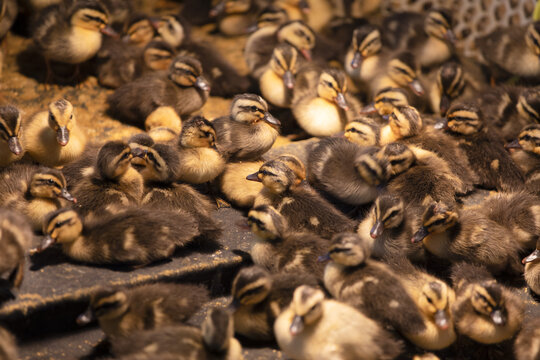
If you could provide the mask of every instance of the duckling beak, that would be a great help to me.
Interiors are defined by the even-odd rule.
[[[426,227],[422,226],[413,236],[411,240],[412,243],[417,243],[422,241],[429,233]]]
[[[350,110],[349,109],[349,107],[345,99],[344,94],[340,92],[341,93],[338,93],[334,100],[339,107],[346,111]]]
[[[262,182],[259,178],[258,176],[259,172],[256,172],[251,174],[247,176],[246,175],[246,179],[251,181]]]
[[[138,147],[137,147],[133,147],[135,148],[132,148],[131,152],[134,157],[143,158],[146,154],[148,152],[143,149]]]
[[[95,320],[95,318],[92,309],[89,307],[85,312],[81,314],[77,317],[76,321],[79,326],[83,326],[88,324]]]
[[[300,0],[298,4],[298,6],[303,13],[306,14],[310,13],[310,9],[311,11],[309,4],[306,0]]]
[[[308,49],[301,49],[300,51],[301,53],[307,61],[311,61],[312,60],[311,51]]]
[[[290,72],[289,70],[284,73],[283,78],[284,83],[288,89],[293,89],[294,87],[294,77],[291,71]]]
[[[356,51],[354,55],[352,60],[350,64],[353,69],[355,69],[359,67],[363,59],[360,51]]]
[[[230,311],[234,312],[240,307],[240,303],[238,299],[233,299],[229,305],[228,308]]]
[[[447,330],[449,327],[449,320],[444,310],[437,310],[437,311],[434,316],[434,318],[436,326],[442,330]]]
[[[448,122],[446,118],[441,118],[433,125],[434,129],[439,130],[444,130],[448,128]]]
[[[518,139],[516,139],[511,142],[506,144],[505,147],[507,149],[522,149],[522,146],[520,144]]]
[[[360,114],[367,114],[367,115],[376,113],[377,111],[377,110],[374,103],[371,103],[367,105],[360,110]]]
[[[51,235],[48,234],[44,236],[40,244],[36,250],[38,251],[36,252],[41,252],[53,245],[55,242],[56,244],[56,239],[52,238]]]
[[[247,34],[250,34],[256,31],[257,29],[258,31],[258,24],[256,23],[254,24],[253,24],[247,27],[245,31],[246,31]]]
[[[455,45],[455,44],[457,40],[456,36],[452,30],[450,29],[449,29],[445,32],[444,37],[444,39],[450,43],[451,45]]]
[[[201,76],[200,76],[196,78],[195,86],[205,92],[209,92],[210,90],[210,86],[206,79],[205,79]]]
[[[418,96],[422,96],[424,93],[425,92],[424,89],[421,84],[417,79],[415,79],[409,83],[409,86],[414,93]]]
[[[67,200],[76,204],[77,202],[76,198],[75,198],[70,194],[66,188],[64,188],[61,190],[60,197],[61,197]]]
[[[384,228],[383,223],[380,221],[376,221],[371,230],[370,231],[370,236],[374,239],[375,239],[381,235],[383,234]]]
[[[534,250],[529,256],[525,257],[522,261],[523,264],[529,263],[539,258],[540,258],[540,250],[538,249]]]
[[[65,146],[68,144],[69,140],[69,131],[65,126],[61,126],[57,131],[56,137],[57,141],[61,146]]]
[[[328,253],[323,255],[322,255],[317,258],[317,261],[321,263],[331,260],[330,254]]]
[[[19,137],[13,136],[8,139],[8,146],[11,152],[15,154],[16,155],[18,155],[22,153],[22,147],[18,138]]]
[[[449,97],[446,94],[442,94],[440,101],[439,109],[442,116],[445,116],[450,106],[450,101]]]
[[[222,1],[209,11],[209,16],[212,17],[216,17],[223,13],[225,9],[225,1]]]
[[[294,317],[290,327],[290,334],[293,336],[295,336],[302,332],[304,328],[304,322],[302,317],[297,315],[297,316]]]
[[[276,118],[272,116],[269,112],[265,112],[264,117],[264,121],[272,125],[279,126],[281,125],[281,122]]]
[[[506,322],[506,319],[504,315],[500,309],[498,309],[491,312],[490,316],[492,320],[495,325],[504,326]]]
[[[115,38],[119,38],[119,34],[112,28],[110,26],[106,26],[106,27],[100,29],[100,32],[105,35],[108,36]]]

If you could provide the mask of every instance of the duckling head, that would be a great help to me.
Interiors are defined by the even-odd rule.
[[[234,326],[232,317],[225,309],[217,308],[212,308],[209,312],[201,326],[203,341],[206,348],[216,353],[224,353],[229,347],[230,340],[234,335]]]
[[[43,224],[43,232],[44,236],[38,249],[38,251],[42,251],[57,242],[63,244],[68,244],[73,242],[81,235],[83,228],[82,220],[78,214],[73,209],[64,208],[51,213],[46,218]]]
[[[184,40],[189,36],[189,32],[185,25],[185,22],[179,17],[175,15],[164,15],[159,18],[153,25],[155,26],[156,30],[160,37],[166,43],[173,48],[177,48],[181,46]]]
[[[178,141],[179,146],[185,148],[200,148],[202,147],[215,148],[216,134],[214,127],[211,122],[202,116],[194,116],[184,123]]]
[[[106,35],[113,36],[117,35],[113,29],[107,26],[109,21],[109,16],[108,12],[101,2],[96,0],[80,0],[75,2],[73,7],[71,10],[70,21],[71,25],[89,30],[98,31]]]
[[[526,32],[525,39],[527,45],[532,52],[538,56],[540,56],[540,21],[535,21],[529,25]]]
[[[76,203],[76,199],[67,191],[67,184],[64,176],[60,170],[49,168],[41,168],[35,172],[31,179],[28,190],[33,197],[40,198],[46,198],[50,199],[59,198],[63,198],[69,201]]]
[[[388,180],[389,176],[388,170],[389,166],[386,158],[378,156],[376,153],[366,153],[359,156],[355,161],[354,165],[357,171],[360,176],[368,185],[373,186],[380,186],[384,184]]]
[[[460,135],[471,135],[477,133],[483,129],[483,119],[481,110],[475,104],[453,104],[447,112],[446,118],[447,122],[445,127],[451,132]]]
[[[169,79],[173,81],[177,85],[181,87],[195,87],[208,94],[210,90],[210,86],[206,79],[202,75],[202,71],[203,71],[201,63],[193,57],[180,55],[174,59],[169,68]]]
[[[253,305],[262,302],[268,295],[272,287],[272,280],[269,272],[257,266],[250,267],[241,269],[233,281],[231,293],[233,297],[233,301],[231,305],[234,308],[240,305]]]
[[[62,146],[67,145],[69,141],[70,131],[75,123],[73,106],[70,102],[65,99],[61,99],[56,101],[49,104],[49,115],[48,119],[50,128],[56,132],[56,139],[58,143]]]
[[[365,146],[378,146],[380,139],[380,128],[378,124],[371,118],[367,116],[359,116],[345,126],[344,135],[347,140],[358,145]]]
[[[540,124],[540,90],[532,88],[526,88],[523,92],[519,97],[518,102],[516,106],[518,112],[521,117],[528,120],[528,122]]]
[[[145,64],[149,69],[154,70],[167,70],[171,64],[175,54],[173,49],[165,41],[150,41],[143,51],[143,59]]]
[[[506,145],[506,148],[513,149],[520,149],[540,155],[540,124],[533,124],[527,126],[523,128],[519,135],[517,139]]]
[[[280,44],[274,49],[272,57],[270,61],[270,66],[273,71],[278,75],[282,77],[284,83],[288,89],[294,89],[294,77],[297,72],[297,65],[298,51],[292,46],[288,44],[284,43]]]
[[[333,236],[330,243],[328,257],[333,261],[339,264],[349,267],[358,266],[364,263],[371,255],[371,250],[367,242],[363,241],[361,237],[354,233],[341,233]]]
[[[386,87],[379,91],[376,95],[373,103],[368,105],[361,110],[361,113],[366,114],[371,114],[376,112],[378,114],[382,117],[387,120],[396,107],[401,106],[409,106],[409,100],[406,93],[404,89],[400,88]]]
[[[16,107],[9,105],[4,106],[0,106],[0,138],[7,142],[9,148],[12,153],[16,155],[20,155],[23,151],[20,141],[21,127],[21,116],[19,111]]]
[[[353,32],[351,47],[354,52],[354,55],[350,65],[354,69],[358,68],[361,64],[363,60],[380,52],[382,45],[381,34],[379,30],[376,26],[370,24],[366,24],[357,28]]]
[[[374,207],[374,224],[370,231],[370,236],[375,239],[383,234],[384,229],[394,228],[399,226],[403,222],[404,216],[404,203],[402,197],[388,193],[384,193],[377,197]]]
[[[389,125],[393,133],[399,138],[405,138],[417,135],[421,130],[423,126],[423,121],[421,116],[417,109],[411,106],[397,106],[392,112],[389,117]]]
[[[405,87],[409,87],[416,95],[420,96],[424,94],[424,89],[417,76],[417,63],[413,54],[409,52],[402,52],[388,62],[387,70],[389,77],[400,86]]]
[[[294,314],[291,325],[289,330],[292,336],[295,336],[301,333],[307,325],[315,324],[323,315],[323,308],[324,294],[321,290],[305,285],[301,285],[294,292],[292,301],[290,307]]]
[[[108,179],[115,180],[121,177],[131,166],[131,161],[133,157],[130,146],[122,141],[110,141],[103,145],[98,154],[97,163],[97,167],[100,174],[103,178]]]
[[[301,184],[306,179],[306,171],[304,165],[298,158],[293,155],[282,155],[275,159],[267,162],[263,164],[258,172],[251,174],[246,177],[247,180],[262,182],[265,187],[271,192],[275,194],[281,194]]]
[[[124,36],[122,40],[125,42],[132,44],[136,46],[143,47],[147,45],[151,41],[155,35],[155,29],[151,22],[149,17],[145,15],[137,15],[132,18],[127,26],[127,29]]]
[[[264,8],[259,14],[257,18],[256,24],[248,29],[248,32],[253,32],[258,29],[266,27],[275,26],[279,26],[283,24],[289,20],[289,17],[287,13],[283,8],[276,6],[271,5]]]
[[[144,159],[145,163],[143,168],[139,170],[145,182],[169,183],[175,180],[178,176],[176,169],[178,169],[179,163],[179,157],[177,151],[171,146],[164,144],[156,144],[150,148],[148,148],[141,154],[133,154],[136,156]]]
[[[264,205],[253,208],[249,211],[247,221],[253,233],[257,235],[261,239],[272,242],[277,241],[282,238],[287,228],[287,223],[284,217],[273,207],[269,205]]]
[[[311,61],[311,52],[315,45],[315,34],[309,26],[303,22],[298,20],[290,21],[282,25],[277,32],[277,38],[279,42],[286,42],[294,47],[303,55],[306,60]]]
[[[456,41],[456,37],[452,29],[452,24],[453,20],[451,15],[448,10],[440,9],[431,9],[425,19],[424,26],[424,30],[427,35],[443,40],[452,45],[454,45]]]
[[[441,97],[439,108],[441,115],[446,115],[452,100],[458,97],[464,90],[466,83],[464,77],[462,66],[456,62],[451,61],[443,64],[439,69],[437,73],[437,84]]]
[[[434,322],[439,329],[443,330],[447,330],[452,324],[450,309],[451,296],[450,291],[451,291],[445,283],[441,281],[430,281],[423,286],[418,303],[419,309],[429,318]]]
[[[334,103],[341,108],[346,111],[349,109],[345,96],[347,89],[346,75],[343,71],[331,68],[326,70],[321,73],[317,87],[318,96],[330,102]]]
[[[254,124],[263,121],[272,126],[278,126],[282,124],[277,119],[270,114],[268,110],[268,104],[262,97],[254,94],[241,94],[234,97],[231,107],[231,115],[233,120],[241,123],[250,124]]]
[[[420,242],[427,236],[432,233],[438,233],[442,232],[456,224],[458,220],[458,213],[441,203],[432,203],[425,211],[422,216],[422,225],[414,235],[411,240],[414,243]]]
[[[502,288],[493,280],[487,281],[478,284],[474,284],[470,297],[471,305],[477,313],[486,317],[497,326],[504,326],[507,321],[507,313]]]
[[[96,317],[100,323],[110,321],[114,321],[119,319],[128,311],[129,305],[128,299],[126,293],[123,291],[104,288],[97,291],[91,296],[89,310],[82,314],[77,319],[77,324],[82,325],[89,323]]]
[[[406,145],[402,143],[397,142],[393,142],[384,146],[380,151],[380,156],[384,156],[388,160],[389,166],[390,175],[395,176],[400,174],[404,172],[414,165],[416,157],[410,148]]]

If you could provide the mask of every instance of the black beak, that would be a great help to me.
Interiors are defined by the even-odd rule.
[[[323,255],[322,255],[317,258],[317,261],[323,263],[321,262],[325,262],[331,260],[330,254],[328,253]]]
[[[355,69],[359,67],[362,61],[363,60],[362,55],[358,50],[354,55],[350,65],[351,65],[352,68]]]
[[[257,172],[246,176],[246,179],[251,181],[262,182],[259,178],[258,176],[259,172]]]
[[[420,82],[416,79],[409,83],[409,86],[415,94],[415,95],[420,96],[422,96],[424,93],[425,92],[423,87]]]
[[[146,155],[147,151],[143,150],[142,148],[136,147],[132,149],[131,152],[134,157],[142,158]]]
[[[284,83],[288,89],[293,89],[294,87],[294,77],[292,73],[289,70],[284,73],[283,78]]]
[[[360,114],[372,114],[377,113],[377,109],[375,107],[374,103],[372,103],[367,105],[360,110]]]
[[[196,78],[195,86],[205,92],[209,92],[210,90],[210,86],[206,79],[203,78],[205,77],[200,76]]]
[[[293,336],[295,336],[299,334],[304,328],[304,322],[302,317],[297,315],[297,316],[294,317],[290,327],[290,334]]]
[[[308,0],[301,0],[298,2],[298,6],[304,14],[308,14],[310,11],[311,10],[308,2],[306,1]]]
[[[507,149],[522,149],[522,146],[520,144],[518,139],[516,139],[511,142],[506,144],[505,147]]]
[[[540,250],[538,249],[537,249],[533,251],[529,256],[525,257],[522,261],[523,264],[529,263],[539,258],[540,258]]]
[[[450,101],[449,97],[446,94],[442,94],[440,101],[439,109],[442,116],[445,116],[450,106]]]
[[[61,126],[57,131],[57,133],[56,138],[58,143],[62,146],[64,146],[68,144],[69,140],[69,131],[65,126]]]
[[[66,188],[64,188],[61,190],[60,197],[61,197],[67,200],[76,204],[77,202],[76,198],[75,198],[70,194]]]
[[[86,325],[90,323],[95,320],[95,318],[92,309],[89,307],[86,311],[78,316],[76,320],[77,324],[80,326]]]
[[[454,47],[457,40],[456,36],[452,30],[450,29],[449,29],[445,32],[444,36],[445,40],[449,42]]]
[[[417,243],[422,241],[429,233],[426,227],[422,226],[413,236],[411,240],[412,243]]]
[[[51,246],[55,243],[56,243],[56,240],[51,237],[51,236],[47,234],[47,235],[44,236],[38,248],[37,247],[37,252],[39,252],[43,251]]]
[[[448,122],[446,118],[441,118],[433,125],[434,129],[439,130],[444,130],[448,129]]]
[[[506,317],[500,309],[498,309],[491,312],[490,316],[494,324],[500,326],[504,326],[506,323]]]
[[[384,228],[383,223],[380,221],[376,221],[376,222],[373,226],[370,232],[370,236],[374,239],[375,239],[381,235],[383,234]]]
[[[264,117],[264,121],[272,125],[279,126],[281,125],[281,122],[276,118],[272,116],[269,112],[265,112]]]
[[[349,110],[349,107],[347,102],[345,98],[343,93],[339,92],[335,98],[335,101],[338,106],[344,110],[347,111]]]
[[[15,154],[16,155],[20,155],[22,152],[22,147],[19,140],[17,136],[13,136],[8,139],[8,146],[11,152]]]
[[[442,330],[446,330],[449,328],[450,322],[444,310],[439,310],[435,313],[434,318],[436,326]]]

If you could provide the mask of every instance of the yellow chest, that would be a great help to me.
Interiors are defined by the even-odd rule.
[[[453,343],[456,339],[456,334],[452,325],[446,330],[442,330],[437,327],[433,322],[428,319],[425,319],[424,323],[426,327],[424,331],[418,334],[407,334],[407,338],[416,345],[428,350],[438,350],[443,349],[447,347]]]
[[[424,238],[423,243],[424,247],[431,253],[439,257],[444,258],[450,256],[450,240],[445,233],[440,233],[438,234],[431,234]]]
[[[189,183],[196,184],[204,183],[212,180],[222,173],[225,165],[224,161],[217,151],[209,148],[199,148],[192,151],[186,151],[182,156],[182,170],[180,179]]]
[[[84,62],[93,57],[101,47],[102,37],[101,33],[99,31],[86,29],[81,27],[74,27],[72,30],[68,40],[71,48],[71,56],[66,62],[76,64]]]
[[[84,262],[90,262],[93,260],[91,256],[91,249],[85,243],[83,237],[80,237],[71,243],[63,244],[63,250],[65,254],[76,260]]]
[[[27,215],[31,222],[33,229],[38,231],[42,230],[43,221],[46,215],[51,212],[56,211],[60,206],[59,202],[51,199],[47,199],[37,198],[29,201],[24,212]]]
[[[317,96],[316,98],[299,105],[297,109],[293,110],[295,116],[300,126],[308,133],[313,136],[331,136],[343,130],[347,120],[344,113],[340,112],[337,105]]]
[[[264,98],[268,101],[274,105],[281,107],[290,107],[292,98],[292,91],[288,91],[285,85],[281,76],[277,75],[272,69],[267,69],[263,74],[260,79],[260,86],[261,92]]]

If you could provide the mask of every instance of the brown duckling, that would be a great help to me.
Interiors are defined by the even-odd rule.
[[[3,208],[0,208],[0,275],[3,279],[7,274],[7,280],[12,288],[19,288],[23,282],[24,273],[25,255],[31,244],[33,237],[33,232],[29,223],[25,217],[14,211]]]
[[[371,117],[363,115],[357,117],[346,125],[344,131],[344,137],[351,142],[357,145],[364,146],[379,146],[380,140],[380,125]]]
[[[426,250],[440,258],[452,261],[464,261],[485,266],[495,275],[505,271],[515,274],[520,274],[523,270],[519,262],[518,253],[520,248],[514,240],[511,230],[495,221],[490,219],[475,208],[465,208],[461,210],[453,209],[443,203],[435,203],[428,206],[422,216],[421,226],[412,237],[412,243],[422,242]]]
[[[231,306],[234,310],[234,325],[236,333],[253,340],[262,341],[274,340],[273,326],[274,321],[291,300],[294,290],[301,285],[317,286],[317,279],[307,274],[299,274],[285,273],[271,274],[262,268],[254,266],[241,269],[236,276],[233,282],[231,291],[233,299]]]
[[[525,178],[525,185],[527,190],[540,196],[540,125],[536,124],[532,124],[522,129],[517,139],[505,145],[505,147],[510,150],[511,157],[520,169]]]
[[[31,224],[32,228],[36,231],[40,231],[42,228],[43,221],[47,214],[60,208],[67,206],[68,202],[76,202],[76,199],[68,192],[66,181],[60,170],[53,169],[26,164],[18,164],[4,170],[1,175],[0,186],[0,204],[5,207],[18,212],[26,216]]]
[[[39,112],[23,123],[27,154],[34,160],[48,167],[60,166],[75,160],[80,157],[85,149],[87,138],[85,133],[77,124],[73,106],[70,102],[65,99],[60,99],[49,104],[48,111]]]
[[[257,237],[257,241],[253,246],[250,253],[254,263],[274,273],[279,272],[312,274],[318,278],[322,278],[324,265],[316,261],[317,257],[326,251],[327,247],[327,242],[315,234],[307,233],[300,233],[292,232],[289,228],[286,220],[274,207],[267,205],[263,205],[254,208],[249,211],[247,220],[248,224],[253,232]]]
[[[522,262],[525,264],[524,276],[528,286],[533,293],[540,295],[540,242],[540,238],[536,243],[536,248],[531,254],[524,258]]]
[[[341,359],[352,358],[361,360],[374,359],[395,359],[402,351],[400,342],[395,339],[377,323],[352,307],[337,301],[326,299],[322,291],[308,286],[301,286],[296,289],[291,303],[287,309],[280,314],[275,323],[274,330],[278,345],[288,357],[292,358],[309,360],[322,359]]]
[[[242,94],[235,96],[231,105],[230,115],[217,118],[212,122],[217,136],[216,143],[218,151],[228,160],[257,160],[272,147],[279,133],[278,128],[280,124],[279,120],[273,117],[268,110],[268,105],[262,97],[254,94]]]
[[[182,325],[170,326],[157,329],[137,332],[130,336],[123,338],[114,339],[112,346],[114,355],[122,359],[142,360],[157,359],[191,359],[242,360],[242,348],[239,342],[234,337],[234,328],[232,316],[225,309],[213,308],[208,313],[200,329],[189,325]]]
[[[511,290],[499,284],[484,268],[467,263],[455,264],[452,270],[452,278],[456,294],[456,301],[452,307],[452,311],[458,332],[482,344],[494,344],[512,338],[520,328],[522,323],[524,310],[523,300]]]
[[[140,209],[127,210],[121,213],[85,224],[76,211],[69,209],[60,209],[48,215],[43,224],[43,232],[45,236],[41,244],[35,251],[42,251],[57,242],[61,244],[63,252],[69,257],[76,261],[94,264],[102,264],[143,266],[153,262],[170,258],[177,247],[182,247],[189,243],[199,234],[196,221],[187,213],[180,214],[167,211]]]
[[[517,360],[537,360],[540,356],[540,319],[537,315],[536,317],[523,321],[523,325],[514,343],[514,353]]]
[[[331,261],[327,264],[324,273],[324,286],[334,298],[358,309],[371,318],[391,326],[401,333],[418,333],[426,330],[423,320],[413,300],[406,291],[399,278],[387,264],[370,259],[371,245],[369,241],[365,241],[356,234],[350,233],[342,233],[336,235],[332,238],[327,256]]]
[[[259,171],[248,176],[248,180],[262,182],[264,188],[256,198],[254,206],[268,204],[277,209],[287,220],[291,229],[295,231],[306,231],[315,233],[324,238],[329,238],[336,233],[354,230],[355,223],[337,210],[311,187],[305,180],[306,174],[305,167],[299,159],[292,155],[282,155],[275,159],[267,162],[262,165]]]
[[[98,83],[102,86],[115,89],[131,81],[143,73],[143,63],[140,58],[141,56],[141,50],[137,47],[119,39],[109,38],[105,38],[100,49],[93,60],[94,71],[98,79]]]
[[[183,323],[199,310],[203,303],[209,300],[208,291],[201,286],[195,285],[169,283],[171,284],[156,284],[144,285],[129,289],[99,289],[92,294],[88,310],[77,318],[77,322],[81,325],[91,322],[94,318],[98,320],[100,327],[109,338],[124,337],[141,330],[148,330]]]
[[[477,174],[480,185],[487,188],[508,191],[513,191],[518,190],[523,187],[524,179],[520,170],[504,148],[501,139],[494,135],[484,123],[482,111],[474,104],[462,104],[454,104],[449,110],[447,114],[447,132],[457,140],[461,149],[465,152],[471,166]]]
[[[22,126],[21,115],[18,109],[15,106],[8,105],[4,106],[0,106],[0,167],[5,167],[22,158],[25,150],[21,144],[21,138],[23,134],[21,130]]]
[[[77,211],[88,220],[97,217],[108,216],[122,211],[127,206],[135,206],[139,204],[142,198],[143,192],[143,179],[141,175],[136,169],[131,166],[131,162],[133,158],[133,154],[129,145],[122,141],[109,141],[101,147],[98,154],[96,163],[91,175],[83,179],[78,183],[73,186],[73,193],[77,198],[78,202]]]
[[[108,97],[108,104],[113,115],[128,123],[142,127],[147,117],[158,108],[164,106],[171,106],[179,116],[188,115],[201,108],[207,100],[210,88],[207,81],[202,75],[202,68],[200,63],[197,59],[187,56],[179,56],[174,59],[167,72],[160,72],[146,75],[120,87],[113,94]]]

